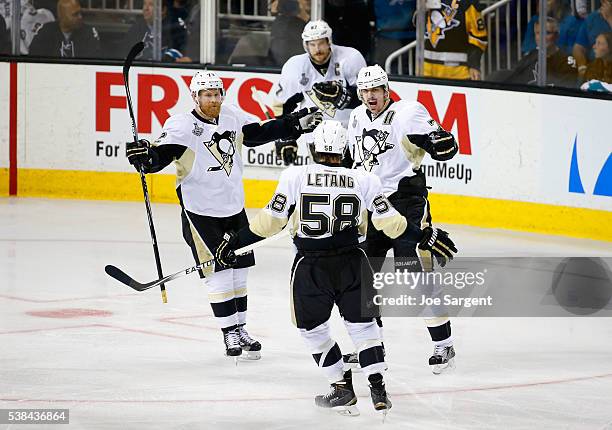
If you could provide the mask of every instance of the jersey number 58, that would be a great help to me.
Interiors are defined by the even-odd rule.
[[[360,212],[360,201],[355,195],[349,194],[338,195],[333,201],[330,209],[330,195],[326,194],[302,194],[300,205],[300,222],[301,230],[304,235],[316,237],[329,233],[336,233],[344,229],[358,225],[358,219]],[[331,213],[331,218],[327,213]]]

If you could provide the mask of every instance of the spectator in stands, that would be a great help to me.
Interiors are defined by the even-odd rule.
[[[427,11],[426,22],[426,35],[424,57],[424,76],[438,78],[480,80],[480,60],[487,46],[487,29],[481,15],[482,8],[478,0],[467,0],[460,2],[453,0],[440,0],[440,7],[431,8]]]
[[[583,78],[586,71],[588,61],[594,59],[594,54],[592,49],[599,34],[612,31],[612,0],[601,0],[601,5],[599,9],[588,15],[579,30],[573,50],[573,55],[577,64],[579,76]]]
[[[557,43],[559,36],[559,25],[556,19],[549,17],[546,23],[546,32],[547,61],[546,65],[547,71],[547,84],[553,86],[575,87],[577,75],[576,70],[570,57],[562,52]],[[491,76],[491,79],[507,83],[524,84],[536,84],[538,75],[538,53],[540,29],[539,25],[535,27],[535,39],[537,47],[521,59],[519,63],[510,71],[500,71]]]
[[[559,39],[557,44],[562,51],[568,55],[571,55],[578,31],[583,21],[578,13],[572,13],[571,7],[566,0],[547,0],[547,15],[556,19],[559,23]],[[537,4],[538,13],[532,16],[525,31],[522,47],[523,54],[527,54],[536,48],[534,28],[539,21],[539,1]]]
[[[386,59],[390,54],[406,45],[416,39],[416,30],[413,21],[413,16],[416,10],[416,0],[373,0],[376,29],[375,38],[374,58],[376,63],[384,67]],[[405,66],[402,70],[406,71]]]
[[[144,42],[145,48],[137,59],[142,60],[154,60],[153,48],[154,38],[153,31],[154,9],[154,0],[144,0],[143,3],[142,15],[137,17],[135,21],[129,29],[122,44],[124,50],[122,57],[126,55],[134,44],[140,41]],[[181,50],[185,47],[175,44],[176,40],[184,41],[186,38],[186,27],[185,22],[173,21],[168,17],[168,4],[164,1],[162,4],[162,36],[161,45],[162,55],[161,57],[163,62],[191,62],[190,58],[184,56]],[[173,34],[179,34],[181,30],[185,34],[178,38],[173,38]]]
[[[200,35],[201,13],[201,8],[199,0],[191,9],[187,21],[187,36],[185,50],[185,56],[189,58],[194,62],[198,63],[200,58]]]
[[[284,65],[289,58],[295,55],[302,54],[304,51],[303,43],[300,35],[305,25],[310,19],[310,0],[278,0],[277,5],[277,15],[271,27],[270,56],[274,64],[280,66]]]
[[[57,57],[64,58],[100,58],[101,54],[99,34],[95,28],[84,23],[79,0],[59,0],[57,4],[58,21],[46,22],[34,37],[29,48],[29,54],[35,56]]]
[[[10,41],[10,35],[7,28],[3,15],[0,15],[0,54],[10,54],[11,50]]]
[[[184,53],[187,41],[187,22],[189,15],[189,0],[164,0],[167,4],[167,19],[172,23],[170,31],[171,32],[172,48]]]
[[[334,31],[334,43],[340,45],[351,47],[357,49],[368,60],[371,49],[371,28],[370,23],[373,19],[372,12],[367,0],[323,0],[324,8],[324,19]]]
[[[612,84],[612,32],[601,33],[597,38],[593,48],[595,55],[595,60],[588,65],[585,74],[584,79],[588,81],[594,80],[601,81]]]

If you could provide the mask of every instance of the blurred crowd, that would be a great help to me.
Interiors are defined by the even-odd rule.
[[[138,60],[168,62],[200,63],[200,4],[195,0],[161,0],[161,44],[155,49],[154,26],[154,0],[133,0],[133,10],[127,10],[127,0],[117,0],[124,14],[113,14],[113,21],[107,20],[110,15],[96,11],[96,0],[84,5],[78,0],[21,0],[19,51],[21,55],[62,58],[122,59],[136,41],[144,41],[145,49]],[[502,66],[482,76],[484,57],[492,50],[490,22],[483,15],[484,6],[495,4],[493,0],[427,0],[423,76],[436,78],[482,80],[528,85],[538,83],[538,55],[540,42],[539,1],[513,0],[510,9],[526,26],[520,28],[509,26],[511,35],[494,48],[504,52],[519,52],[516,58],[502,59]],[[592,7],[583,0],[547,0],[546,35],[546,84],[595,91],[607,91],[612,81],[612,0],[597,0]],[[301,32],[311,17],[311,0],[254,0],[240,3],[240,13],[227,13],[218,20],[216,64],[243,64],[247,66],[281,67],[290,57],[304,52]],[[416,0],[324,0],[325,19],[332,28],[336,45],[353,47],[362,53],[367,63],[384,66],[389,55],[416,39]],[[0,55],[12,52],[10,35],[12,0],[0,0]],[[388,69],[392,73],[407,73],[409,60],[401,55]],[[239,0],[220,0],[220,12],[231,10]],[[266,19],[244,19],[244,15],[262,16]],[[512,46],[504,47],[505,40]]]

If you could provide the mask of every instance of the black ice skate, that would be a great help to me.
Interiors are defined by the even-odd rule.
[[[372,401],[375,409],[383,414],[383,423],[390,408],[391,410],[392,404],[387,394],[385,384],[382,376],[380,373],[376,373],[369,376],[368,379],[370,383],[369,387],[370,387]]]
[[[319,395],[315,397],[315,403],[318,407],[331,409],[345,416],[355,416],[359,415],[359,411],[356,406],[357,398],[354,392],[352,384],[352,375],[350,370],[344,373],[344,379],[335,383],[331,384],[331,391],[324,395]]]
[[[242,349],[240,345],[240,339],[238,329],[234,329],[227,331],[223,332],[223,337],[226,349],[226,356],[233,357],[236,361],[238,356],[242,355]]]
[[[247,352],[246,358],[250,360],[257,360],[261,358],[261,343],[251,338],[245,328],[243,323],[242,325],[239,325],[237,329],[239,337],[239,343],[242,350]]]
[[[432,366],[432,372],[437,375],[448,369],[449,370],[455,368],[455,361],[454,363],[455,352],[453,346],[449,345],[450,346],[435,346],[433,354],[429,359],[429,365]]]

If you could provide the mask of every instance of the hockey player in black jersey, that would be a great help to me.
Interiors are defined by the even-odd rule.
[[[367,210],[372,213],[370,226],[393,240],[407,235],[420,238],[419,248],[433,253],[441,260],[450,260],[457,250],[446,232],[430,227],[420,228],[398,213],[383,194],[380,179],[372,173],[341,167],[341,158],[346,146],[346,132],[339,121],[325,120],[315,129],[313,157],[315,164],[289,167],[281,174],[276,192],[267,206],[244,228],[236,234],[228,232],[215,257],[222,265],[233,266],[239,259],[234,250],[275,234],[288,225],[297,251],[291,272],[291,292],[293,320],[319,368],[331,384],[331,390],[328,394],[315,396],[315,404],[320,407],[335,409],[344,414],[358,414],[356,397],[352,384],[351,371],[344,372],[342,354],[339,345],[331,338],[329,320],[334,304],[338,308],[357,351],[360,365],[369,382],[374,409],[385,412],[391,407],[383,376],[386,367],[378,326],[372,316],[365,316],[361,309],[362,263],[370,267],[364,252],[359,245],[359,239],[368,224]]]
[[[174,161],[177,174],[177,193],[182,209],[181,215],[184,238],[198,264],[211,259],[222,241],[224,232],[231,229],[237,230],[249,224],[244,207],[242,146],[257,146],[281,138],[297,138],[303,133],[312,131],[321,118],[315,109],[304,109],[280,119],[262,123],[256,122],[237,107],[223,103],[225,93],[222,80],[212,71],[198,71],[192,79],[190,89],[195,108],[190,112],[171,116],[165,123],[160,137],[151,146],[147,140],[126,143],[126,152],[129,162],[138,169],[142,165],[146,173],[156,173]],[[208,288],[208,297],[216,320],[222,331],[227,355],[236,357],[246,351],[249,359],[260,359],[261,344],[250,337],[245,328],[247,307],[247,268],[254,265],[254,255],[250,254],[239,257],[235,265],[229,267],[220,263],[200,273]]]

